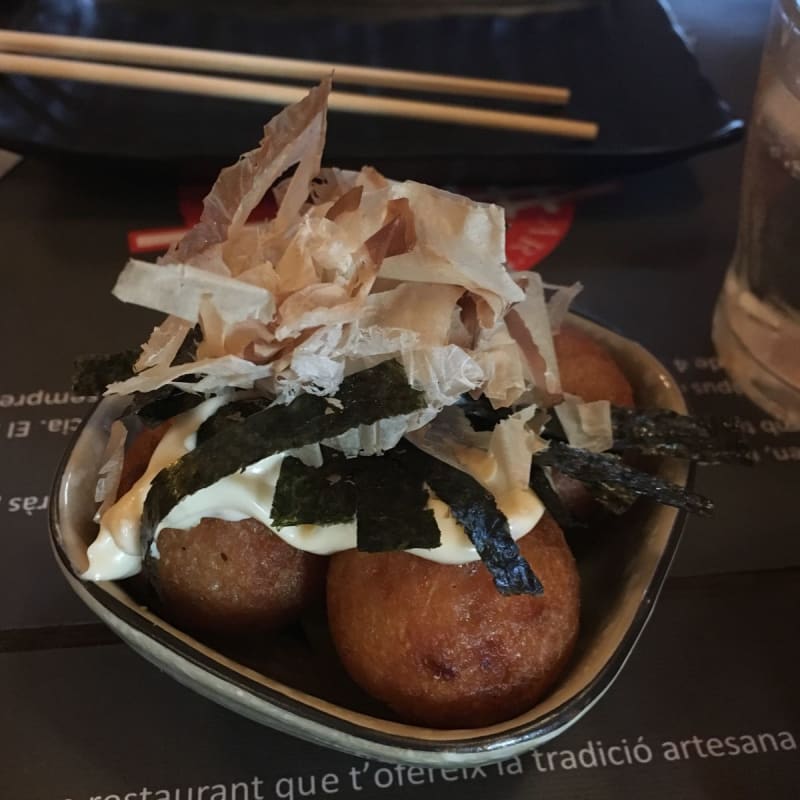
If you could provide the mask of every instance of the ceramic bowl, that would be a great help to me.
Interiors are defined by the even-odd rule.
[[[600,699],[622,669],[651,614],[679,540],[682,515],[674,509],[642,501],[605,531],[571,541],[581,572],[583,608],[578,646],[570,665],[553,691],[534,707],[507,722],[477,729],[437,730],[397,722],[389,710],[364,696],[343,674],[325,637],[324,624],[307,623],[305,629],[278,636],[260,653],[198,640],[168,624],[141,604],[123,583],[86,583],[78,577],[86,565],[86,549],[96,533],[93,493],[109,426],[121,409],[118,398],[100,402],[76,437],[57,476],[51,506],[51,534],[57,561],[74,592],[129,646],[186,686],[242,715],[289,734],[362,757],[425,766],[445,767],[470,766],[509,758],[547,742],[581,718]],[[686,411],[676,383],[661,364],[639,345],[585,320],[572,319],[611,351],[635,388],[638,405]],[[661,477],[685,486],[690,469],[683,463],[665,459],[655,467]]]

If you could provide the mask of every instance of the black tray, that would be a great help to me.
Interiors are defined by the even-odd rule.
[[[74,0],[27,0],[0,14],[0,23],[12,28],[229,50],[566,85],[574,94],[567,110],[536,109],[599,122],[598,141],[589,144],[547,137],[332,112],[325,161],[345,167],[371,163],[393,177],[466,184],[578,183],[649,168],[739,139],[743,126],[709,84],[666,9],[657,0],[606,0],[528,4],[526,8],[495,6],[490,14],[465,6],[436,5],[440,13],[431,16],[419,3],[363,7],[305,2],[281,9],[274,4],[238,1],[159,4],[143,0],[84,3]],[[229,160],[258,141],[262,123],[278,109],[272,106],[14,76],[0,79],[0,145],[25,153],[41,151],[157,161],[214,163]]]

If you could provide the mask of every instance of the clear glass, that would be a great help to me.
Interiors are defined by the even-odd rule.
[[[737,245],[714,313],[713,337],[721,362],[737,384],[752,400],[793,429],[800,429],[800,0],[776,0],[773,12],[749,129],[745,155]]]

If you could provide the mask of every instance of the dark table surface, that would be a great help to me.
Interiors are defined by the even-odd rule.
[[[12,800],[166,800],[406,796],[581,798],[795,798],[800,786],[800,691],[797,679],[800,539],[791,491],[800,477],[800,434],[787,434],[735,392],[714,360],[709,330],[713,305],[735,238],[742,148],[735,146],[623,181],[617,189],[579,201],[570,233],[540,267],[548,280],[581,280],[586,286],[577,309],[645,344],[675,372],[694,411],[739,416],[752,428],[757,468],[700,468],[696,487],[718,503],[715,518],[688,521],[676,561],[650,624],[616,684],[591,713],[561,737],[519,762],[472,772],[409,774],[307,745],[234,716],[175,684],[105,633],[60,578],[49,551],[46,507],[52,476],[70,434],[92,401],[69,395],[70,362],[76,353],[122,349],[143,338],[155,320],[150,313],[116,303],[108,292],[128,252],[127,232],[177,225],[176,176],[168,170],[145,170],[134,165],[28,158],[0,180],[0,238],[6,255],[0,273],[0,587],[0,798]],[[707,75],[737,114],[747,117],[768,8],[765,2],[678,2],[672,6]],[[588,753],[626,744],[633,755],[623,766],[593,765]]]

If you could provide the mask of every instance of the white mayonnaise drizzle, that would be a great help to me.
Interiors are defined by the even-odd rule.
[[[266,458],[182,499],[159,524],[150,553],[158,557],[157,534],[164,528],[190,529],[207,516],[233,521],[254,518],[269,527],[286,542],[299,549],[325,555],[356,547],[356,521],[332,525],[303,525],[274,528],[270,512],[284,454],[280,453]],[[99,535],[88,551],[90,565],[83,577],[92,580],[113,580],[128,577],[139,572],[144,554],[140,546],[139,526],[143,505],[152,480],[158,472],[194,448],[197,428],[229,399],[218,396],[177,417],[155,451],[143,476],[101,518]],[[487,453],[484,460],[474,460],[468,466],[470,473],[494,494],[498,506],[508,519],[513,539],[519,539],[540,520],[544,509],[537,496],[525,487],[500,488],[493,458]],[[441,563],[458,564],[478,560],[479,556],[462,527],[452,516],[449,507],[433,495],[427,505],[432,510],[441,533],[441,545],[433,549],[411,549],[412,554]]]
[[[189,411],[175,417],[172,424],[157,446],[144,473],[123,496],[101,516],[99,534],[87,551],[90,566],[82,576],[86,580],[114,580],[129,577],[139,572],[144,554],[140,542],[140,522],[143,506],[152,481],[159,472],[195,447],[197,431],[201,424],[230,399],[227,395],[220,395],[204,402]]]

